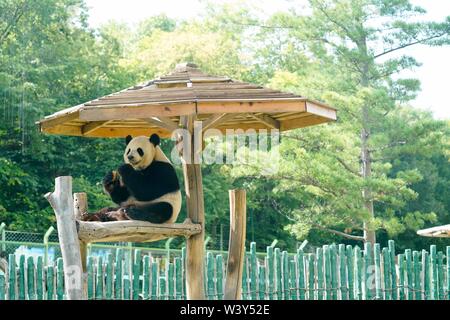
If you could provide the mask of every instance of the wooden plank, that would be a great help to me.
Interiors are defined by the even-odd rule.
[[[195,235],[200,234],[202,229],[201,225],[192,223],[188,218],[183,223],[165,224],[157,224],[141,221],[133,221],[129,220],[125,221],[101,222],[91,222],[79,221],[79,228],[78,235],[79,239],[85,242],[108,242],[113,241],[136,242],[144,242],[155,241],[176,236],[182,236],[189,237]]]
[[[157,118],[159,119],[149,118],[143,119],[150,124],[164,129],[170,132],[171,132],[178,129],[178,127],[174,122],[169,119],[171,118],[162,117]],[[166,119],[165,121],[162,121],[161,118]]]
[[[166,278],[161,276],[160,278],[159,276],[159,290],[160,288],[159,295],[159,300],[167,300],[167,283]]]
[[[18,284],[18,300],[25,300],[25,293],[26,289],[25,282],[25,257],[24,255],[20,255],[19,260],[19,265]]]
[[[390,274],[391,270],[390,265],[390,257],[389,253],[388,248],[383,248],[382,252],[383,258],[384,287],[385,291],[384,298],[386,300],[391,300],[391,278]]]
[[[73,207],[72,184],[72,177],[66,176],[64,177],[57,177],[55,180],[55,191],[51,193],[47,193],[45,197],[51,205],[54,211],[56,216],[58,233],[62,256],[64,263],[64,274],[66,295],[68,300],[81,300],[84,298],[82,284],[82,270],[80,248],[77,232]]]
[[[363,298],[363,290],[362,286],[363,280],[363,262],[361,254],[361,250],[357,245],[354,250],[355,263],[355,296],[356,300],[362,300]]]
[[[94,257],[90,256],[87,261],[87,300],[91,300],[95,298],[94,278],[95,280],[95,264]]]
[[[249,115],[265,125],[270,128],[279,130],[281,127],[281,125],[279,121],[266,114],[260,114],[251,113],[247,114]]]
[[[305,280],[305,274],[304,255],[303,250],[299,248],[297,251],[297,259],[298,277],[299,297],[300,300],[305,300],[306,285]]]
[[[143,291],[142,289],[143,300],[149,300],[150,298],[150,257],[148,254],[143,257]]]
[[[380,244],[375,242],[374,247],[374,263],[375,271],[374,269],[375,275],[375,299],[377,300],[381,300],[382,298],[381,285],[381,257],[380,258],[381,251]],[[390,288],[387,289],[390,290]]]
[[[447,246],[446,249],[446,267],[447,273],[446,271],[447,286],[446,290],[447,300],[450,300],[450,246]]]
[[[153,300],[157,300],[158,298],[159,273],[158,268],[158,263],[153,260],[155,259],[152,259],[151,266],[151,299]]]
[[[44,281],[43,274],[44,270],[43,265],[43,257],[39,256],[37,259],[36,279],[36,296],[37,300],[43,300],[44,298],[44,286],[43,288]]]
[[[391,265],[390,264],[391,269],[390,274],[391,272],[391,279],[392,299],[397,301],[398,297],[397,279],[396,268],[395,259],[396,255],[395,250],[395,244],[394,240],[389,240],[388,243]]]
[[[306,107],[305,100],[301,99],[270,99],[268,102],[267,99],[262,99],[258,101],[257,99],[250,99],[246,101],[245,99],[232,99],[216,101],[203,99],[197,102],[197,114],[237,113],[255,113],[259,112],[266,113],[293,112],[306,112]]]
[[[207,275],[206,279],[207,287],[207,296],[206,294],[207,299],[212,300],[216,300],[215,288],[214,281],[214,258],[212,252],[208,252],[207,255],[206,263],[207,267]]]
[[[335,109],[327,106],[327,107],[320,105],[315,102],[310,101],[306,101],[306,112],[315,115],[330,119],[331,120],[336,120],[337,118],[337,113]]]
[[[134,256],[132,270],[132,300],[139,300],[140,292],[140,283],[141,263],[141,250],[137,248],[134,252]]]
[[[437,272],[438,280],[437,287],[438,287],[436,300],[443,300],[445,299],[444,286],[444,266],[443,262],[444,258],[442,250],[438,252],[437,261]],[[450,281],[450,279],[447,280]]]
[[[16,300],[16,280],[17,276],[16,269],[16,264],[15,255],[13,254],[9,254],[8,259],[8,295],[7,293],[8,300]]]
[[[257,300],[257,267],[256,244],[255,242],[251,242],[250,245],[250,295],[252,300]]]
[[[229,248],[229,252],[228,256],[224,298],[227,300],[237,300],[241,295],[241,283],[244,259],[245,255],[246,218],[246,191],[241,189],[229,190],[230,208],[230,225]]]
[[[373,269],[372,264],[373,259],[372,258],[372,245],[370,242],[366,242],[365,244],[364,242],[364,273],[365,291],[364,289],[365,295],[365,300],[371,300],[373,296],[372,289],[372,283],[369,283],[369,279],[373,279],[372,274]]]
[[[96,121],[90,122],[82,126],[81,131],[82,135],[87,135],[100,128],[106,125],[112,121],[113,120],[109,120],[107,121]]]
[[[113,257],[111,253],[108,253],[106,257],[106,264],[105,269],[106,267],[105,278],[105,299],[110,300],[114,299],[113,298],[113,280],[114,282],[113,273]]]
[[[413,288],[415,293],[414,298],[416,300],[421,300],[421,288],[420,271],[419,256],[419,252],[417,251],[413,251],[413,266],[414,280],[414,284]]]
[[[347,270],[345,245],[343,244],[339,244],[339,266],[340,274],[339,278],[340,280],[340,292],[341,300],[348,300],[348,287]]]
[[[276,296],[276,300],[283,300],[282,281],[282,266],[280,248],[275,248],[274,252],[275,268],[276,289],[275,290]]]
[[[332,295],[332,300],[337,300],[338,298],[338,283],[337,262],[337,248],[335,244],[331,244],[329,248],[331,256],[331,279],[332,291],[331,289]]]
[[[62,258],[58,258],[56,262],[56,270],[57,274],[56,275],[56,294],[57,300],[63,300],[64,298],[64,279],[63,262]]]
[[[283,294],[284,300],[288,300],[290,299],[290,295],[289,276],[289,268],[288,255],[287,251],[283,251],[282,254],[282,280]]]
[[[53,265],[49,265],[46,269],[46,277],[47,291],[46,300],[54,300],[54,267]]]
[[[97,260],[96,280],[95,287],[95,299],[98,300],[103,300],[104,298],[104,272],[103,257],[98,255]]]
[[[430,273],[430,258],[428,253],[426,250],[422,250],[421,263],[421,280],[423,288],[422,289],[422,295],[421,299],[424,300],[431,300],[433,299],[432,292],[432,285],[431,281],[432,277]]]
[[[266,264],[268,279],[268,296],[269,300],[273,300],[274,294],[274,262],[273,247],[269,246],[266,249],[266,258],[267,256]]]
[[[217,254],[219,255],[216,255],[216,287],[217,299],[219,300],[223,300],[224,294],[224,289],[223,282],[224,284],[223,269],[224,269],[223,262],[223,258],[221,254]]]
[[[40,120],[39,125],[41,129],[42,130],[48,128],[53,127],[75,120],[79,118],[79,113],[78,111],[66,114],[60,111],[60,112],[56,113],[52,115],[47,118]]]
[[[115,271],[114,294],[115,300],[120,300],[123,298],[123,294],[122,290],[123,286],[123,250],[124,249],[120,248],[116,250],[115,265]]]
[[[220,114],[216,114],[212,115],[208,118],[202,121],[202,131],[204,132],[210,128],[214,128],[218,126],[223,123],[232,119],[236,116],[236,114],[232,114],[222,113]]]
[[[263,300],[265,299],[266,285],[265,273],[265,269],[263,265],[259,265],[258,268],[259,279],[258,280],[258,290],[259,292],[258,296],[259,300]],[[295,273],[290,275],[294,277],[294,281],[295,279]],[[292,263],[293,265],[293,261],[291,261]],[[294,269],[295,271],[295,267],[294,265]]]
[[[308,269],[308,286],[309,290],[308,297],[309,300],[315,300],[315,258],[314,254],[309,254],[308,259],[309,264]]]
[[[405,252],[406,267],[408,295],[408,300],[413,300],[413,290],[412,292],[413,286],[413,276],[412,257],[412,253],[411,249],[406,249]]]
[[[437,261],[437,249],[436,245],[431,245],[430,248],[430,262],[429,266],[430,270],[430,291],[431,295],[430,296],[431,300],[436,300],[438,295],[438,286]]]
[[[354,289],[354,278],[355,280],[354,273],[354,260],[353,249],[351,245],[347,245],[346,249],[347,261],[348,282],[349,296],[349,300],[354,300],[355,296]]]
[[[29,256],[27,259],[27,296],[28,300],[36,300],[35,285],[35,268],[34,261],[32,256]],[[1,296],[0,299],[1,301]]]
[[[151,117],[166,116],[166,117],[175,116],[195,114],[196,111],[194,102],[181,102],[179,103],[149,104],[127,105],[126,106],[122,105],[118,106],[86,107],[81,108],[79,118],[85,121],[95,121],[118,120],[125,120],[130,118],[137,119],[146,119]]]
[[[175,299],[177,300],[181,300],[183,295],[182,288],[183,277],[182,274],[183,270],[182,269],[182,262],[180,257],[176,257],[175,259],[174,257],[174,263],[175,271],[174,269],[175,277]]]
[[[174,264],[168,261],[167,264],[167,273],[168,291],[168,300],[174,300],[175,295],[174,288],[175,281],[174,276]]]
[[[0,301],[4,301],[5,299],[6,287],[6,283],[4,274],[0,274]]]
[[[404,254],[399,254],[398,256],[399,276],[399,284],[398,282],[399,290],[399,300],[405,300],[406,294],[405,285],[405,266],[406,266]]]
[[[317,300],[323,300],[324,298],[324,276],[323,255],[323,249],[319,247],[319,248],[316,249],[317,265]]]
[[[310,116],[301,117],[294,119],[284,121],[280,121],[281,124],[280,131],[285,131],[294,129],[307,127],[320,124],[325,123],[332,121],[330,119],[314,115],[308,115]]]

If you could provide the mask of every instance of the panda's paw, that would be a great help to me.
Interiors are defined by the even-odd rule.
[[[119,175],[117,171],[109,171],[105,176],[103,180],[103,185],[106,191],[111,193],[114,188],[119,182]]]

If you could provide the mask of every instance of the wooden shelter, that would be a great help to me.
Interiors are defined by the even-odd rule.
[[[315,125],[336,120],[336,110],[324,104],[301,96],[270,89],[257,85],[236,81],[226,77],[205,74],[192,63],[179,64],[171,74],[55,113],[46,117],[38,122],[41,132],[52,134],[91,137],[118,137],[158,134],[162,137],[170,137],[173,131],[179,128],[188,129],[191,141],[183,141],[183,148],[190,148],[189,152],[183,154],[183,168],[185,184],[187,213],[189,220],[182,224],[158,225],[135,221],[99,223],[79,221],[76,227],[74,215],[88,208],[83,194],[75,194],[75,208],[66,206],[72,201],[70,177],[57,178],[55,192],[47,195],[57,216],[60,239],[65,238],[60,232],[76,234],[67,237],[66,249],[62,248],[64,263],[74,264],[84,259],[83,249],[86,242],[120,240],[147,241],[177,235],[187,236],[186,289],[188,299],[204,299],[204,272],[203,268],[205,227],[201,166],[193,160],[198,150],[194,150],[194,121],[202,124],[202,132],[214,128],[226,134],[228,129],[275,129],[283,131]],[[245,240],[245,191],[233,189],[230,193],[230,239],[225,292],[225,299],[239,298]],[[81,246],[81,255],[74,257],[65,256],[77,251]],[[73,298],[79,298],[82,292],[74,290]]]

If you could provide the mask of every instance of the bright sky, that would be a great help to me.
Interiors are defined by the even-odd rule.
[[[433,111],[436,118],[445,119],[450,119],[450,105],[448,96],[450,89],[450,46],[437,48],[421,46],[414,46],[404,52],[412,55],[423,65],[412,72],[404,72],[402,76],[410,76],[420,79],[422,86],[422,91],[411,105]],[[165,13],[168,17],[185,19],[197,16],[202,10],[204,0],[165,0],[161,1],[151,0],[86,0],[87,4],[90,9],[90,23],[92,27],[97,27],[110,20],[117,20],[133,25],[150,16]],[[424,7],[427,11],[427,19],[441,21],[450,13],[450,0],[411,0],[415,4]],[[305,0],[247,0],[263,10],[262,15],[268,16],[274,12],[287,9],[297,3],[296,8]],[[238,2],[240,0],[215,0],[214,2]]]

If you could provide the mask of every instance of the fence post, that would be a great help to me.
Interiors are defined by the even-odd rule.
[[[82,267],[79,242],[74,213],[72,189],[72,177],[68,176],[64,176],[55,178],[55,191],[44,195],[51,205],[56,215],[59,239],[64,266],[65,284],[65,288],[68,300],[83,300],[82,273]]]
[[[6,242],[5,244],[6,239],[6,235],[5,230],[6,224],[2,222],[0,225],[1,240],[2,244],[0,252],[1,253],[6,251]]]
[[[47,266],[48,264],[48,247],[49,237],[54,230],[53,226],[50,226],[48,230],[46,232],[43,239],[44,247],[44,266]]]

